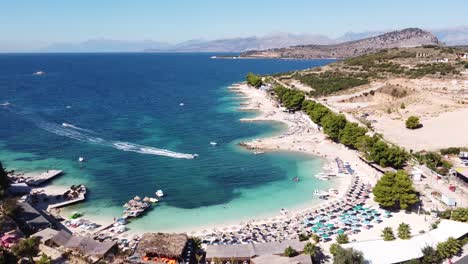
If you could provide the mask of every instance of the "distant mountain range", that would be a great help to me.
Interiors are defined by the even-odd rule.
[[[389,32],[376,36],[334,44],[326,45],[301,45],[282,48],[249,51],[241,53],[241,57],[260,58],[297,58],[302,59],[325,58],[343,58],[357,56],[376,52],[383,49],[396,48],[413,47],[425,45],[440,45],[439,40],[432,33],[416,28],[409,28],[401,30]]]
[[[300,45],[323,45],[334,44],[376,36],[392,30],[385,30],[386,31],[353,32],[349,32],[338,38],[333,38],[323,35],[304,34],[274,33],[263,36],[258,36],[212,40],[191,40],[175,44],[168,43],[149,40],[139,41],[128,41],[105,39],[94,39],[79,43],[59,43],[53,44],[38,51],[41,52],[137,52],[141,51],[154,52],[242,52],[250,50],[261,50],[277,48],[282,48]],[[442,42],[448,45],[468,45],[468,26],[461,27],[429,30],[432,33]]]

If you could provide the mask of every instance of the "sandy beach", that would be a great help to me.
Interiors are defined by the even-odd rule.
[[[275,121],[287,124],[288,129],[280,135],[240,143],[245,147],[253,151],[294,151],[318,156],[323,158],[327,161],[325,168],[330,169],[338,175],[337,158],[346,162],[354,169],[354,176],[348,175],[342,178],[338,177],[334,179],[335,188],[340,192],[337,196],[325,201],[320,201],[315,204],[289,211],[288,214],[261,220],[254,220],[244,225],[229,226],[223,229],[206,230],[194,233],[212,241],[220,241],[220,243],[245,243],[245,234],[253,234],[254,240],[248,240],[255,242],[268,241],[278,239],[296,238],[297,234],[310,232],[310,228],[303,224],[311,219],[316,220],[320,218],[325,219],[327,224],[342,225],[342,214],[346,214],[346,209],[360,203],[355,199],[350,199],[357,193],[365,192],[370,185],[374,185],[380,175],[377,171],[359,159],[358,153],[343,146],[330,141],[304,113],[289,113],[282,111],[277,102],[272,99],[266,92],[241,84],[235,84],[229,90],[248,98],[241,106],[239,110],[256,110],[261,113],[253,118],[241,119],[245,122]],[[362,200],[362,207],[377,212],[374,220],[370,223],[362,223],[366,230],[362,229],[357,232],[353,229],[346,231],[352,241],[369,240],[379,239],[383,228],[387,226],[395,228],[402,222],[407,223],[415,228],[414,232],[425,232],[429,231],[432,219],[423,215],[409,214],[402,212],[396,213],[389,216],[387,211],[380,209],[377,203],[373,201],[373,197],[370,192],[366,199]],[[334,239],[320,242],[327,245],[333,243]],[[274,232],[273,236],[268,235],[268,232]],[[386,219],[380,220],[381,215]],[[267,230],[266,234],[261,230]]]

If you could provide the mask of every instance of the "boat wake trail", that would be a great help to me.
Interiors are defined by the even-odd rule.
[[[68,123],[62,123],[62,124],[63,127],[67,127],[72,128],[72,129],[86,132],[91,133],[95,133],[92,130],[81,128]]]
[[[36,115],[29,112],[20,111],[15,113],[31,121],[38,127],[44,130],[55,134],[77,140],[114,148],[119,150],[149,155],[165,156],[167,157],[183,159],[193,159],[197,157],[197,154],[189,154],[176,152],[165,149],[161,149],[153,147],[127,142],[108,140],[95,136],[93,131],[75,126],[67,123],[58,124],[49,122]]]

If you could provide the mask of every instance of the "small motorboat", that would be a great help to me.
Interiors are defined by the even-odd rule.
[[[181,103],[178,105],[183,106],[184,106],[184,103]]]
[[[79,162],[84,162],[84,157],[81,157],[81,155],[78,159]]]
[[[299,182],[300,180],[300,178],[296,176],[296,178],[295,176],[292,180],[296,182]]]
[[[36,71],[38,72],[34,72],[33,75],[43,75],[46,73],[42,71]]]
[[[153,203],[157,203],[159,201],[155,198],[149,198],[149,202]]]
[[[265,153],[262,151],[254,151],[253,153],[255,154],[253,155],[257,155]]]
[[[217,145],[217,142],[213,141],[212,142],[211,140],[210,145],[215,146]]]
[[[163,191],[161,190],[157,190],[155,194],[156,194],[157,197],[163,197],[164,195]]]

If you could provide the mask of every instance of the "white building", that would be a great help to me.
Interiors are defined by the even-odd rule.
[[[442,220],[437,229],[432,230],[422,235],[418,235],[414,236],[410,239],[406,240],[397,239],[392,241],[376,240],[357,242],[341,245],[345,248],[352,248],[362,252],[366,261],[370,264],[390,264],[402,262],[423,257],[422,249],[427,246],[435,247],[438,243],[446,241],[450,237],[457,239],[467,234],[468,232],[468,224],[450,220]]]

